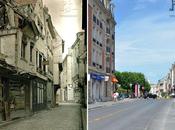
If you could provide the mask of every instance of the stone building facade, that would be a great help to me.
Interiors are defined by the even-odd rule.
[[[77,38],[74,44],[73,44],[71,48],[72,50],[72,81],[74,89],[74,94],[75,102],[81,103],[86,101],[83,100],[86,99],[84,93],[88,91],[85,91],[87,85],[86,79],[87,59],[87,54],[85,42],[84,43],[85,38],[85,34],[84,32],[80,32],[78,33],[77,34]]]
[[[33,112],[44,109],[50,106],[51,102],[54,104],[53,101],[54,91],[53,93],[54,85],[54,64],[54,60],[53,45],[58,43],[55,42],[58,37],[56,33],[52,24],[51,17],[48,12],[48,9],[43,6],[42,0],[4,0],[0,2],[1,7],[0,10],[0,68],[0,102],[0,113],[2,116],[2,120],[9,120],[16,117],[11,117],[10,114],[16,112],[12,110],[15,109],[22,112],[21,114],[27,115]],[[16,107],[12,109],[12,104]],[[59,44],[62,44],[62,40],[61,40]]]
[[[111,100],[111,96],[114,90],[114,83],[112,82],[114,77],[113,73],[115,69],[115,27],[116,23],[114,19],[113,11],[113,7],[111,3],[111,0],[89,0],[88,9],[88,71],[89,73],[88,90],[89,103],[95,102],[98,101],[104,101]]]
[[[62,102],[74,102],[74,89],[72,83],[72,54],[70,49],[69,52],[66,56],[63,61],[63,70],[61,74],[61,94]]]

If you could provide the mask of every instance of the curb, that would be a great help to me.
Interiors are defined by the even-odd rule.
[[[101,106],[94,107],[92,108],[88,108],[88,110],[94,110],[100,108],[105,107],[105,105],[101,105]]]
[[[90,108],[88,108],[89,111],[94,110],[100,108],[107,107],[115,105],[119,103],[123,103],[127,102],[134,101],[133,99],[129,100],[125,100],[119,101],[115,103],[108,104],[100,105],[96,107]]]

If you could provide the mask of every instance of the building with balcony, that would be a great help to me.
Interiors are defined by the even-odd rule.
[[[9,120],[12,118],[16,118],[9,115],[16,115],[12,113],[21,111],[21,116],[24,116],[51,106],[51,104],[54,104],[53,98],[54,94],[53,92],[55,83],[54,78],[55,74],[53,73],[59,69],[54,69],[54,52],[53,45],[58,44],[63,44],[61,39],[60,42],[56,42],[58,38],[58,36],[52,24],[52,20],[47,8],[43,7],[42,0],[11,0],[13,1],[5,0],[1,0],[0,3],[0,68],[0,115],[2,115],[2,120]],[[16,112],[11,108],[11,104],[15,104]]]
[[[88,85],[89,96],[88,94],[89,99],[89,103],[92,103],[98,101],[104,101],[111,100],[111,96],[114,90],[113,73],[115,69],[115,27],[116,23],[114,19],[113,9],[113,5],[110,0],[89,0],[88,7],[88,69],[89,77]]]

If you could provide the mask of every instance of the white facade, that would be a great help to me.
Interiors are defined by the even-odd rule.
[[[61,89],[62,101],[73,101],[74,99],[74,89],[72,83],[72,59],[71,50],[69,50],[69,53],[68,53],[63,61],[63,71],[60,73],[62,73],[61,76],[62,77],[61,82],[62,80]]]
[[[158,93],[158,89],[156,84],[151,84],[151,86],[150,93],[155,94],[157,95]]]

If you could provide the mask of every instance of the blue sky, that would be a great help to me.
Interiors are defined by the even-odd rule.
[[[140,72],[144,73],[147,79],[152,83],[157,83],[157,81],[163,77],[168,73],[171,66],[175,61],[175,12],[170,12],[169,9],[171,6],[171,0],[112,0],[115,4],[115,18],[117,23],[116,30],[116,71],[127,71]],[[174,14],[174,17],[169,16]]]

